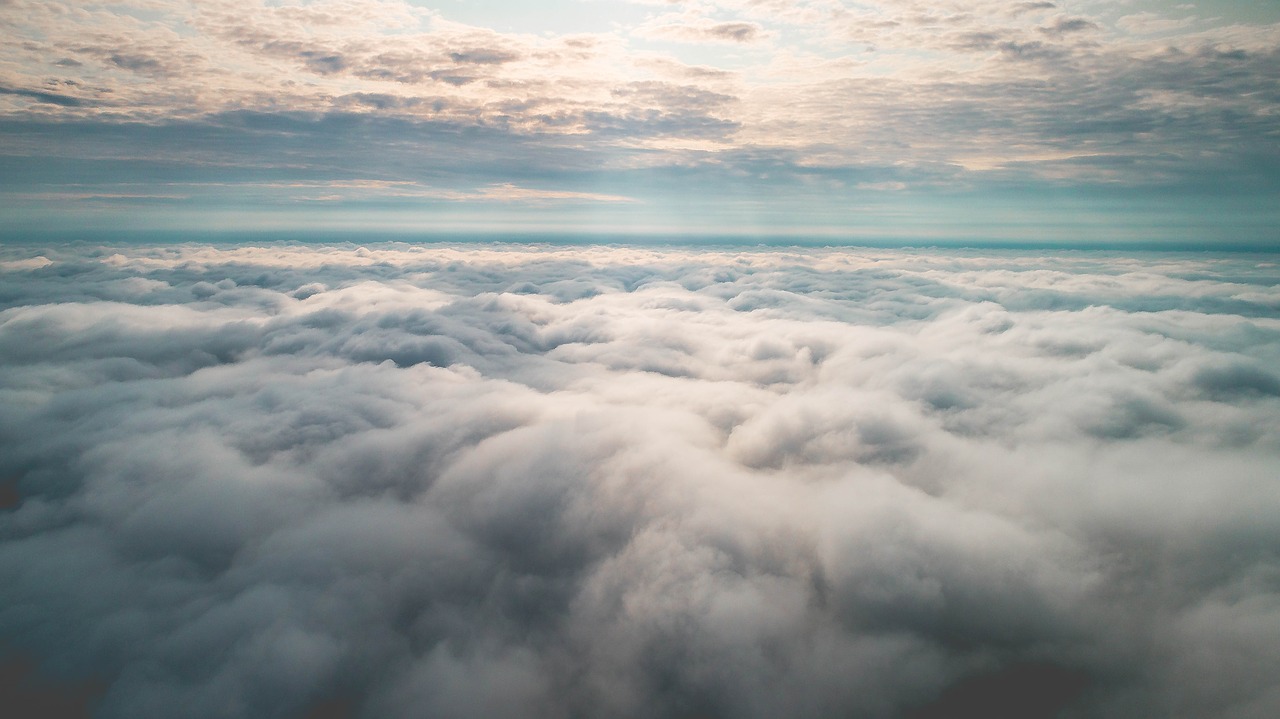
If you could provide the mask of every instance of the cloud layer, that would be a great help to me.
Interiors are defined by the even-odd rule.
[[[1025,234],[1056,222],[1072,224],[1070,232],[1043,231],[1063,240],[1089,230],[1064,198],[1088,198],[1111,232],[1177,215],[1164,231],[1197,224],[1186,239],[1205,238],[1205,227],[1274,243],[1272,201],[1279,186],[1280,17],[1223,15],[1184,6],[1145,9],[1113,3],[916,2],[912,0],[640,3],[549,0],[544,15],[562,19],[547,27],[514,3],[487,16],[454,3],[434,8],[400,0],[321,0],[310,2],[139,0],[113,4],[15,1],[0,4],[0,27],[12,41],[0,50],[0,207],[12,223],[205,227],[209,212],[251,204],[269,214],[395,209],[421,213],[481,199],[487,209],[454,208],[476,225],[498,208],[525,207],[524,194],[483,197],[484,188],[508,184],[530,193],[562,193],[552,216],[563,225],[583,226],[602,216],[621,226],[689,226],[729,205],[737,210],[709,223],[735,232],[810,227],[886,226],[903,211],[877,187],[907,189],[915,213],[939,212],[938,223],[978,222],[990,233],[993,202],[1043,209],[1043,216],[1011,219]],[[333,192],[300,197],[278,187],[299,182],[333,182]],[[649,204],[644,215],[592,199],[599,195]],[[405,182],[420,188],[413,197],[387,190]],[[1128,205],[1106,208],[1119,192]]]
[[[2,248],[0,453],[7,508],[0,513],[0,637],[53,681],[103,683],[98,709],[106,717],[295,717],[322,710],[359,716],[936,717],[1016,709],[1026,716],[1272,717],[1280,706],[1280,584],[1280,281],[1274,258],[912,251],[298,245]]]

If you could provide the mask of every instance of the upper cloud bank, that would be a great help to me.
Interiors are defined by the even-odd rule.
[[[1280,660],[1280,485],[1280,291],[1273,257],[885,251],[371,246],[243,246],[99,247],[4,248],[0,319],[0,472],[11,500],[0,515],[0,638],[54,682],[99,681],[102,717],[296,717],[323,710],[360,716],[935,717],[959,715],[1273,717],[1280,705],[1274,679]]]
[[[15,2],[0,3],[0,27],[11,41],[0,48],[0,214],[11,229],[190,228],[233,225],[256,229],[304,224],[457,227],[463,226],[630,227],[653,231],[719,230],[737,233],[839,230],[924,237],[1009,232],[1031,239],[1161,239],[1161,233],[1184,233],[1180,239],[1275,241],[1274,197],[1280,188],[1280,18],[1275,12],[1089,4],[965,2],[765,2],[635,3],[546,0],[543,12],[387,0],[147,2]],[[527,195],[484,196],[484,188],[506,184],[561,199],[530,209]],[[296,183],[332,183],[324,194],[292,192]],[[626,197],[643,210],[592,201],[598,195]]]

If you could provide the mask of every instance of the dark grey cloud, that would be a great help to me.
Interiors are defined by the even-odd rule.
[[[310,50],[304,50],[297,53],[304,64],[310,71],[323,75],[335,74],[347,69],[349,63],[345,57],[341,54]]]
[[[712,37],[744,43],[749,43],[758,40],[763,34],[763,30],[758,24],[749,22],[725,22],[708,26],[703,30],[706,34]]]
[[[519,54],[499,48],[485,48],[481,47],[449,52],[449,58],[455,62],[459,63],[483,65],[503,64],[519,59]]]
[[[1058,7],[1055,3],[1045,0],[1041,1],[1021,2],[1013,5],[1012,12],[1015,16],[1029,12],[1041,10],[1049,10]]]
[[[0,86],[0,94],[4,94],[30,98],[42,103],[46,103],[66,107],[79,107],[84,105],[85,101],[79,98],[63,94],[38,90]]]
[[[955,715],[1265,717],[1275,713],[1276,646],[1280,428],[1280,279],[1272,256],[818,249],[395,245],[144,245],[0,247],[0,396],[0,624],[4,664],[109,716],[539,716],[800,716],[939,717]]]
[[[143,74],[156,74],[164,72],[164,65],[156,58],[144,55],[127,53],[113,52],[106,57],[113,66]]]
[[[1039,32],[1057,38],[1070,34],[1101,29],[1098,24],[1086,18],[1062,16],[1057,18],[1050,24],[1037,28]]]
[[[47,183],[66,191],[68,184],[143,183],[152,192],[162,192],[167,182],[204,182],[201,198],[215,202],[221,182],[228,186],[274,182],[326,182],[334,180],[333,169],[340,166],[348,179],[417,180],[450,188],[496,182],[529,181],[553,182],[564,173],[603,174],[613,160],[558,133],[523,135],[502,124],[501,108],[496,108],[494,122],[453,121],[455,104],[435,96],[408,100],[371,95],[351,95],[338,100],[351,109],[384,105],[423,107],[447,115],[439,120],[422,122],[348,111],[321,114],[237,112],[190,120],[161,123],[4,123],[4,132],[12,142],[0,163],[9,163],[14,172],[5,172],[0,184],[25,189]],[[591,119],[604,125],[627,124],[642,133],[676,133],[723,126],[697,107],[668,113],[656,108],[640,114],[591,114]]]

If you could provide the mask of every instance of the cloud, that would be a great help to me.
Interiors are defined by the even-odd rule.
[[[360,716],[952,716],[966,711],[1121,716],[1177,710],[1187,717],[1272,715],[1280,621],[1273,601],[1280,445],[1276,266],[1257,256],[842,249],[298,244],[26,247],[0,248],[6,281],[0,296],[0,476],[15,496],[0,512],[0,637],[53,686],[104,686],[91,698],[100,716],[298,716],[325,709]]]
[[[1069,34],[1100,30],[1100,25],[1086,18],[1078,17],[1059,16],[1047,25],[1037,28],[1040,32],[1053,37],[1062,37]]]
[[[636,198],[607,194],[523,187],[510,183],[497,183],[470,191],[464,191],[431,187],[410,181],[364,180],[264,183],[259,186],[265,189],[281,189],[310,192],[296,197],[325,201],[346,201],[366,199],[424,199],[461,202],[538,203],[551,202],[630,203],[637,202]]]
[[[459,192],[500,184],[627,197],[672,187],[671,177],[697,169],[715,181],[654,204],[670,215],[685,214],[690,197],[707,197],[701,215],[747,200],[796,194],[779,176],[821,183],[904,182],[941,200],[969,191],[989,200],[1013,188],[1033,188],[1058,198],[1064,188],[1110,196],[1116,188],[1195,195],[1203,204],[1187,214],[1219,220],[1265,214],[1264,208],[1242,213],[1222,197],[1250,195],[1253,209],[1280,183],[1273,140],[1277,103],[1277,36],[1274,26],[1152,13],[1115,16],[1096,9],[1066,12],[1050,3],[949,2],[927,8],[903,0],[853,6],[827,1],[662,3],[590,13],[571,32],[530,26],[518,17],[499,29],[398,0],[328,0],[305,3],[172,1],[59,10],[59,4],[0,6],[10,36],[0,90],[7,181],[27,193],[82,193],[85,178],[105,176],[134,186],[90,188],[96,197],[171,194],[168,181],[242,184],[239,197],[211,190],[170,211],[193,225],[202,209],[236,207],[263,179],[309,181],[360,176],[414,181]],[[846,194],[807,192],[804,209],[774,208],[758,217],[845,216]],[[33,211],[24,196],[4,197],[7,226]],[[80,226],[101,226],[103,199],[76,210]],[[622,171],[636,175],[602,188],[601,173]],[[273,211],[304,213],[290,197],[279,197]],[[769,156],[771,172],[742,159]],[[1236,226],[1220,229],[1226,236],[1261,230]]]
[[[1044,11],[1057,8],[1057,4],[1044,0],[1039,1],[1021,2],[1015,4],[1010,12],[1016,16],[1030,12]]]
[[[509,183],[504,183],[479,190],[477,194],[479,198],[489,200],[495,199],[505,201],[543,201],[572,200],[596,202],[635,202],[634,198],[610,194],[525,188],[516,186]]]
[[[82,99],[58,93],[18,88],[0,87],[0,94],[10,95],[29,98],[38,102],[67,107],[78,107],[85,104]]]
[[[1117,27],[1135,34],[1148,34],[1163,33],[1178,30],[1195,23],[1196,17],[1173,18],[1150,12],[1140,12],[1122,16],[1116,20]]]
[[[759,23],[744,21],[730,21],[722,22],[700,16],[673,15],[659,17],[638,29],[637,34],[642,37],[692,43],[715,43],[748,44],[765,41],[770,35]]]

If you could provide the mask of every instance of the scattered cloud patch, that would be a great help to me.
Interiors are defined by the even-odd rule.
[[[1116,20],[1116,26],[1127,32],[1142,35],[1166,33],[1182,29],[1194,24],[1197,18],[1192,16],[1180,18],[1172,18],[1152,12],[1141,12],[1122,16]]]
[[[762,42],[771,35],[758,23],[745,21],[718,21],[703,17],[687,17],[681,16],[670,18],[664,16],[646,24],[636,31],[642,37],[692,43],[715,43],[748,44]]]

